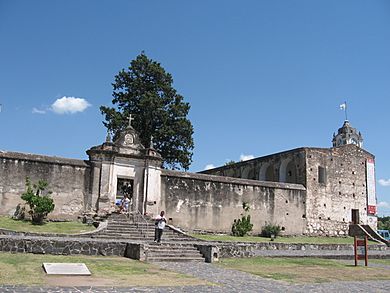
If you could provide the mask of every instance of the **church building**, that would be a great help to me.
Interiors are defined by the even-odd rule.
[[[22,203],[20,196],[25,190],[26,176],[35,182],[41,179],[48,181],[56,207],[49,217],[57,219],[74,219],[85,213],[103,215],[111,213],[116,209],[115,203],[126,192],[131,197],[130,212],[155,216],[162,210],[166,211],[168,223],[186,231],[198,231],[220,233],[230,233],[233,220],[241,217],[243,203],[248,203],[255,234],[259,233],[264,225],[269,223],[280,225],[284,235],[321,235],[342,236],[347,234],[349,223],[362,223],[376,227],[376,209],[374,156],[363,149],[363,136],[346,120],[343,125],[333,137],[331,148],[321,148],[303,147],[196,173],[166,170],[161,167],[163,160],[153,146],[145,147],[140,143],[137,132],[130,123],[114,142],[109,136],[104,143],[87,150],[88,160],[79,160],[4,151],[0,151],[0,214],[12,215],[18,203]]]

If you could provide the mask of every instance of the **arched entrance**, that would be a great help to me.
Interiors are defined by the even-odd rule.
[[[270,163],[264,163],[266,164],[262,165],[261,170],[260,168],[259,179],[261,181],[277,181],[277,179],[275,175],[274,168]]]
[[[295,164],[291,159],[284,159],[281,164],[279,174],[279,180],[280,182],[293,183],[297,183],[297,172]]]

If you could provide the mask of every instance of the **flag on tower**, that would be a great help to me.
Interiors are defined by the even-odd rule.
[[[346,102],[342,103],[344,104],[340,104],[340,110],[345,110],[347,105],[346,106]]]

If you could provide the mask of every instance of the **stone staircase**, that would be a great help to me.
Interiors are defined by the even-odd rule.
[[[177,262],[194,261],[203,262],[206,260],[193,244],[189,243],[180,243],[178,244],[165,242],[159,244],[155,243],[146,245],[145,248],[146,260],[150,262],[174,261]]]
[[[126,215],[122,214],[111,214],[107,221],[107,228],[98,233],[94,235],[94,238],[123,239],[129,239],[137,241],[154,241],[154,221],[150,219],[146,218],[141,220],[138,218],[133,218],[130,214],[130,217]],[[162,241],[166,242],[175,241],[173,242],[184,241],[193,241],[194,238],[178,232],[166,226],[163,233]]]
[[[119,214],[111,214],[107,220],[107,228],[94,235],[93,238],[108,239],[129,240],[133,242],[138,242],[143,244],[145,256],[147,261],[155,262],[166,261],[200,261],[204,262],[205,260],[201,253],[197,249],[194,243],[200,241],[172,229],[168,226],[165,227],[162,237],[161,243],[154,243],[154,220],[138,216]]]

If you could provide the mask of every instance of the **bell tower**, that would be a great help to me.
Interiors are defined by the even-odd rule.
[[[348,120],[345,120],[342,127],[338,129],[338,131],[337,135],[333,133],[333,137],[332,141],[333,147],[336,147],[349,144],[353,144],[361,148],[363,147],[363,138],[360,132],[359,130],[359,132],[354,128],[351,126]]]

